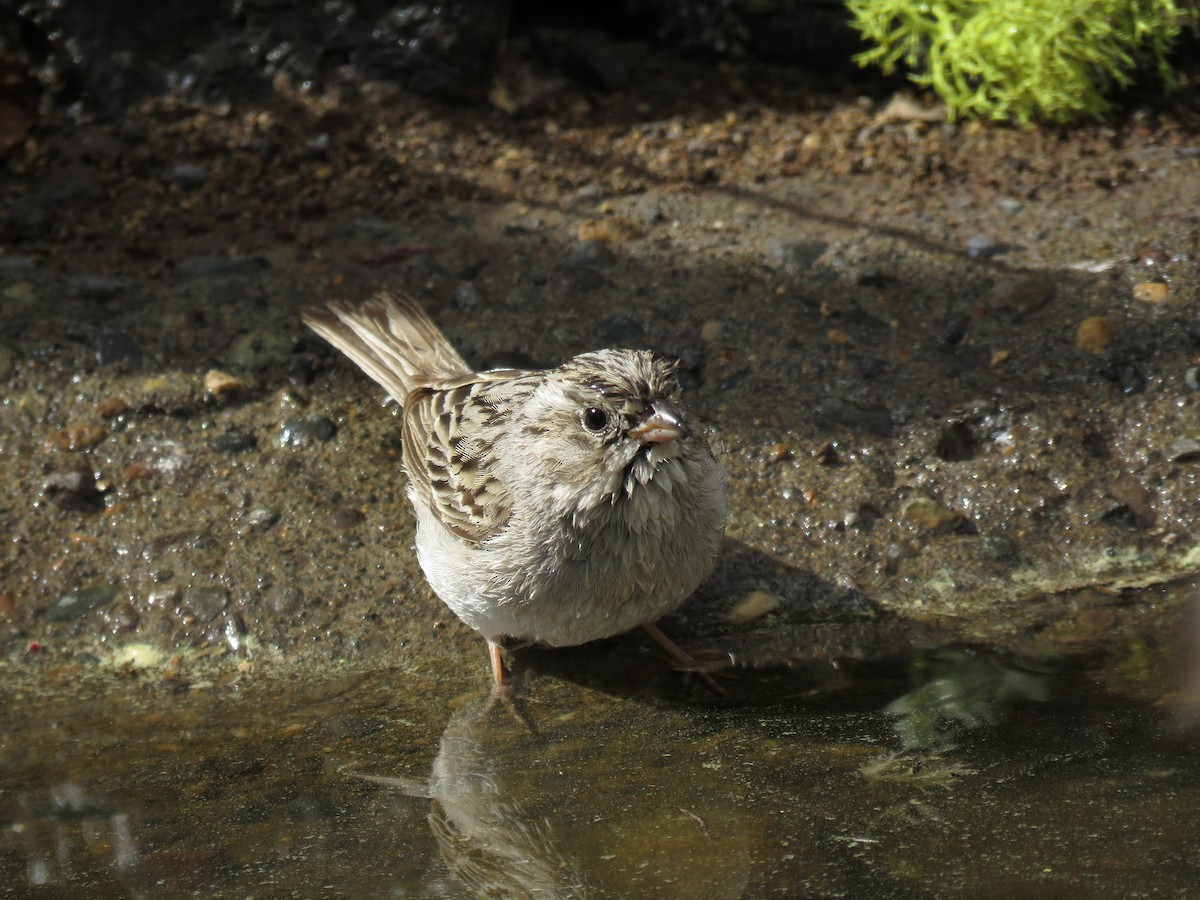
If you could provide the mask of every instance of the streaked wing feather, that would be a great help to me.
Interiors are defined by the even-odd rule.
[[[466,541],[481,542],[503,531],[512,510],[512,495],[507,485],[498,477],[491,444],[484,436],[495,433],[498,424],[512,415],[513,406],[533,391],[534,383],[528,373],[516,370],[495,370],[419,387],[410,394],[405,405],[403,427],[403,454],[405,467],[412,486],[447,529]]]

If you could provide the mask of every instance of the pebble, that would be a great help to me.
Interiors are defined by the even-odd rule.
[[[1169,299],[1170,289],[1169,284],[1162,282],[1144,282],[1133,286],[1133,299],[1153,304],[1163,304]]]
[[[602,339],[608,344],[618,344],[637,340],[643,337],[645,333],[644,328],[634,320],[626,315],[619,314],[603,320],[599,325],[599,332]]]
[[[257,448],[257,438],[251,433],[235,428],[215,437],[212,441],[212,447],[216,452],[229,454],[247,452]]]
[[[205,278],[247,275],[257,273],[267,268],[269,263],[259,257],[218,256],[216,257],[193,257],[181,261],[174,267],[174,275],[179,278]]]
[[[88,449],[100,443],[107,435],[107,430],[100,426],[94,426],[81,423],[76,423],[48,434],[43,446],[46,451],[58,450],[79,451]]]
[[[1006,213],[1015,213],[1019,211],[1023,208],[1023,202],[1015,198],[1006,197],[996,200],[996,206]]]
[[[320,416],[310,419],[289,421],[284,423],[279,435],[279,444],[284,447],[301,447],[330,441],[337,433],[337,425],[327,417]]]
[[[301,589],[291,586],[275,585],[265,591],[263,597],[268,608],[277,614],[287,614],[298,610],[304,603],[304,595]]]
[[[127,278],[108,276],[75,276],[67,280],[66,286],[69,293],[82,299],[102,301],[112,299],[125,291],[132,285],[132,281]]]
[[[949,509],[931,498],[923,497],[914,497],[905,504],[901,512],[902,518],[912,523],[923,530],[932,531],[951,527],[962,521],[962,514],[954,510]]]
[[[339,506],[329,514],[328,521],[331,527],[340,530],[348,530],[357,527],[365,521],[366,517],[360,510],[346,506]]]
[[[291,339],[283,335],[265,331],[252,331],[235,339],[225,356],[225,363],[234,369],[253,370],[269,368],[282,365],[289,361],[293,352],[293,345]]]
[[[829,246],[826,241],[804,239],[798,240],[789,240],[777,238],[769,242],[768,251],[771,259],[788,274],[797,277],[807,274],[819,258],[825,253]]]
[[[98,487],[95,475],[90,469],[82,468],[74,471],[50,473],[43,481],[41,494],[63,509],[98,511],[104,508],[103,496]]]
[[[588,219],[581,223],[578,229],[578,236],[581,242],[595,241],[606,244],[621,243],[640,238],[643,234],[641,227],[636,224],[631,220],[620,216],[613,216],[596,219]]]
[[[1184,376],[1185,383],[1191,391],[1200,390],[1200,366],[1193,365],[1188,367],[1185,371]]]
[[[1028,275],[1001,279],[994,284],[987,295],[987,305],[992,309],[1008,311],[1020,316],[1028,315],[1042,308],[1053,298],[1056,288],[1053,278],[1045,274],[1038,273]]]
[[[1000,248],[995,239],[987,234],[979,234],[970,238],[967,242],[967,254],[972,259],[986,259],[997,254]]]
[[[714,320],[708,320],[701,325],[700,334],[700,339],[706,343],[711,343],[717,339],[720,335],[722,330],[722,325],[720,321]]]
[[[169,180],[174,183],[189,188],[201,186],[208,178],[208,172],[203,166],[189,163],[182,163],[174,167],[170,173]]]
[[[60,622],[77,618],[92,610],[107,607],[115,600],[120,590],[120,585],[111,583],[101,583],[92,585],[61,595],[45,611],[45,621]]]
[[[1167,457],[1171,462],[1192,461],[1200,459],[1200,441],[1190,435],[1181,435],[1172,442],[1167,449]]]
[[[97,363],[102,366],[125,364],[136,367],[141,363],[143,355],[141,349],[133,338],[125,332],[118,329],[108,328],[102,328],[97,335],[96,354]]]
[[[478,288],[474,285],[468,282],[463,282],[458,285],[455,292],[455,302],[462,309],[468,311],[472,310],[479,306],[483,300],[482,295]]]
[[[605,243],[594,240],[588,240],[579,244],[572,249],[568,257],[568,263],[573,267],[606,268],[615,265],[617,258],[615,254]]]
[[[217,586],[193,586],[185,589],[182,594],[182,604],[202,621],[209,621],[225,610],[229,603],[229,592],[225,588]]]
[[[833,426],[845,426],[881,437],[891,436],[894,425],[890,409],[881,404],[833,396],[818,401],[813,408],[813,416]]]
[[[237,528],[239,534],[260,533],[266,532],[278,522],[280,515],[277,511],[260,506],[249,509],[242,517]]]
[[[1103,355],[1107,350],[1113,336],[1113,326],[1107,318],[1099,316],[1092,316],[1083,320],[1076,329],[1075,341],[1078,348],[1084,351],[1097,355]]]
[[[1018,555],[1018,546],[1012,539],[1002,534],[992,533],[983,536],[982,545],[985,556],[995,562],[1003,562],[1015,559]]]
[[[728,619],[735,624],[745,624],[761,617],[779,608],[781,601],[775,594],[763,590],[754,590],[749,593],[728,612]]]
[[[204,375],[203,382],[204,391],[219,400],[227,400],[243,393],[247,386],[245,382],[219,369],[211,369]]]

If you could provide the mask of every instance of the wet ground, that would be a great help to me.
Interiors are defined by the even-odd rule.
[[[1199,140],[1172,110],[1135,110],[1109,126],[1037,132],[931,122],[881,88],[815,80],[785,69],[698,66],[651,57],[638,61],[637,91],[596,94],[517,62],[485,107],[441,107],[378,87],[315,98],[281,85],[273,97],[198,107],[170,97],[144,102],[116,123],[47,118],[2,174],[0,501],[0,729],[0,892],[151,896],[164,890],[226,896],[335,895],[466,896],[488,884],[502,895],[718,896],[1186,895],[1198,879],[1191,644],[1200,470]],[[637,635],[564,652],[525,648],[512,655],[537,732],[479,713],[488,678],[483,644],[431,596],[416,565],[398,454],[399,426],[374,386],[298,323],[302,306],[390,287],[418,295],[471,362],[546,366],[596,346],[649,346],[682,358],[689,406],[716,437],[732,479],[728,539],[715,575],[664,627],[687,647],[729,651],[725,698],[674,671]]]

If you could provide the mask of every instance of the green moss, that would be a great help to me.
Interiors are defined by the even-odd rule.
[[[1035,120],[1062,123],[1097,118],[1109,109],[1108,91],[1128,86],[1139,69],[1152,69],[1168,90],[1176,83],[1166,57],[1184,24],[1195,20],[1200,10],[1200,0],[963,0],[847,0],[856,28],[873,47],[855,57],[861,66],[876,65],[889,74],[904,65],[915,84],[934,90],[947,105],[949,116],[1016,121],[1027,127]]]

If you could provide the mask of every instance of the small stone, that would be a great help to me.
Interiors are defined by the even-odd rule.
[[[67,290],[73,295],[84,299],[101,301],[111,299],[128,289],[132,283],[130,279],[110,276],[76,276],[67,281]]]
[[[97,363],[102,366],[125,364],[136,367],[142,362],[142,351],[134,339],[125,332],[117,329],[105,328],[100,330],[97,337],[96,356]]]
[[[303,420],[294,420],[284,423],[279,436],[280,445],[286,447],[300,447],[329,441],[337,434],[337,428],[334,422],[326,417],[322,416],[311,419]]]
[[[50,473],[43,481],[41,494],[62,509],[95,512],[104,509],[104,499],[99,487],[94,473],[88,469],[82,468],[74,471]]]
[[[599,326],[599,330],[602,340],[608,344],[613,345],[638,340],[644,336],[645,332],[641,325],[627,315],[616,315],[602,321]]]
[[[115,600],[120,590],[120,585],[111,583],[103,583],[91,585],[62,595],[45,610],[45,620],[53,622],[60,622],[77,618],[92,610],[107,607]]]
[[[111,633],[117,636],[123,636],[135,631],[140,623],[140,616],[136,609],[129,601],[125,600],[106,610],[104,616]]]
[[[781,601],[775,594],[762,590],[754,590],[749,593],[731,609],[728,615],[729,620],[735,624],[745,624],[761,617],[779,608]]]
[[[983,234],[978,234],[970,238],[967,242],[967,254],[972,259],[985,259],[995,255],[999,252],[999,247],[995,239],[989,235]]]
[[[79,451],[88,449],[100,443],[107,435],[107,430],[100,426],[94,426],[81,423],[76,423],[51,433],[44,442],[43,447],[48,452],[55,450]]]
[[[573,248],[568,257],[568,263],[575,267],[598,268],[605,268],[613,266],[616,262],[617,258],[613,251],[604,243],[592,240],[581,243]]]
[[[1015,213],[1019,211],[1023,208],[1023,203],[1019,199],[1007,197],[996,200],[996,206],[1007,213]]]
[[[982,541],[983,551],[986,557],[996,562],[1005,562],[1015,559],[1018,555],[1018,547],[1012,539],[1002,534],[992,533],[984,535]]]
[[[626,218],[618,216],[596,219],[588,219],[581,223],[578,229],[578,236],[581,242],[595,241],[605,244],[622,243],[640,238],[643,234],[642,229],[632,221]]]
[[[1106,352],[1113,337],[1113,326],[1107,318],[1099,316],[1093,316],[1083,320],[1077,328],[1075,338],[1076,346],[1083,351],[1098,355],[1102,355]]]
[[[963,518],[961,513],[947,508],[933,499],[926,497],[913,497],[905,504],[901,512],[901,517],[923,530],[932,531],[946,529],[959,524]]]
[[[169,177],[171,182],[190,188],[197,187],[203,184],[208,179],[208,173],[205,168],[196,164],[185,163],[174,166]]]
[[[328,520],[331,527],[340,530],[349,530],[362,524],[367,519],[361,511],[352,507],[340,506],[331,512]]]
[[[1194,461],[1200,458],[1200,441],[1190,435],[1181,435],[1173,441],[1167,449],[1167,457],[1172,462]]]
[[[257,533],[266,532],[278,522],[280,514],[276,511],[260,506],[248,510],[242,518],[237,529],[240,534]]]
[[[812,410],[814,417],[832,426],[841,426],[863,431],[881,437],[891,436],[894,426],[890,409],[884,405],[868,401],[861,401],[835,396],[830,396],[818,401]]]
[[[299,589],[292,586],[275,585],[267,589],[264,593],[263,598],[268,608],[276,614],[287,614],[297,611],[304,603],[304,593]]]
[[[219,400],[227,400],[243,393],[247,386],[245,382],[219,369],[210,369],[205,375],[203,381],[204,391]]]
[[[458,285],[455,294],[455,302],[462,309],[468,311],[472,310],[479,306],[482,301],[482,294],[476,286],[468,282],[463,282]]]
[[[292,341],[287,336],[265,331],[252,331],[235,339],[225,357],[225,361],[232,369],[257,370],[283,365],[289,361],[293,352]]]
[[[709,320],[702,324],[700,331],[700,339],[706,343],[711,343],[717,339],[720,335],[722,330],[722,323],[716,320]]]
[[[1144,282],[1133,286],[1133,299],[1153,304],[1163,304],[1169,299],[1170,289],[1169,285],[1163,282]]]
[[[1020,316],[1028,315],[1042,308],[1053,298],[1055,291],[1055,282],[1049,275],[1038,273],[1029,275],[1003,278],[995,283],[987,295],[986,304],[993,309],[1007,311]]]
[[[202,621],[210,621],[226,609],[229,603],[229,593],[225,588],[217,586],[193,586],[184,590],[182,594],[182,604]]]
[[[105,397],[96,404],[95,410],[100,417],[106,419],[111,419],[116,418],[129,411],[130,407],[129,403],[125,398],[118,395],[113,394]]]
[[[157,470],[147,464],[140,462],[134,462],[127,465],[120,470],[119,477],[120,481],[126,483],[150,478],[157,474]]]
[[[768,252],[774,262],[788,274],[797,277],[808,274],[818,259],[825,253],[829,246],[828,242],[817,240],[796,240],[774,239],[768,244]]]
[[[213,449],[220,453],[238,453],[247,452],[257,448],[257,439],[253,434],[239,429],[231,429],[214,438],[212,442]]]

